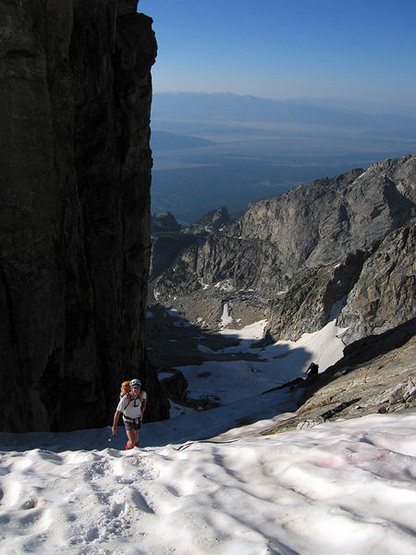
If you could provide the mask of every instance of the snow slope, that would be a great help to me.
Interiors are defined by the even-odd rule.
[[[253,554],[278,553],[416,553],[416,416],[415,412],[404,415],[378,415],[337,423],[328,423],[309,430],[256,438],[250,435],[259,430],[260,424],[208,440],[124,452],[114,449],[53,451],[42,449],[2,451],[0,468],[2,496],[0,510],[0,553],[82,553],[89,554],[190,553]],[[92,445],[96,438],[90,431]],[[74,450],[77,437],[73,434]]]
[[[239,554],[295,553],[310,554],[356,553],[416,554],[416,411],[387,415],[373,415],[353,420],[328,423],[310,429],[276,435],[261,435],[295,405],[288,392],[277,391],[261,394],[262,389],[289,377],[292,359],[292,377],[301,374],[303,367],[320,356],[320,367],[324,369],[324,359],[334,357],[338,349],[336,331],[327,328],[319,335],[304,336],[297,345],[282,344],[264,349],[264,363],[256,361],[254,371],[237,365],[231,368],[228,392],[224,381],[220,384],[222,408],[183,415],[165,422],[146,424],[141,433],[141,448],[123,452],[125,437],[122,427],[110,444],[108,429],[86,430],[62,434],[0,434],[0,554],[23,553],[55,554]],[[194,369],[194,374],[211,372],[219,380],[219,369],[207,364]],[[201,376],[192,385],[195,395],[201,386]],[[250,398],[245,382],[247,378],[253,390]],[[277,352],[285,356],[270,360]]]

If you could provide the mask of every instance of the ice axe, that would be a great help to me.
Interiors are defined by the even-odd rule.
[[[115,434],[113,431],[110,436],[107,440],[107,445],[106,445],[108,448],[112,440],[115,435]]]

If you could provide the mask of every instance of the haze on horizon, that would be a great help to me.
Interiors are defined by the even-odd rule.
[[[235,0],[203,2],[192,0],[140,0],[137,10],[152,17],[159,49],[156,63],[152,71],[155,92],[181,91],[188,92],[228,92],[274,99],[318,99],[348,107],[373,111],[390,109],[394,113],[416,113],[416,76],[414,69],[416,46],[414,27],[416,4],[413,0],[386,0],[348,1],[318,0],[313,3],[307,0],[261,0],[257,3],[246,0]]]
[[[152,70],[154,95],[152,106],[152,146],[154,164],[152,175],[152,213],[169,210],[182,222],[191,223],[209,211],[224,205],[235,215],[245,210],[249,202],[276,195],[304,183],[327,176],[332,177],[355,168],[414,152],[416,141],[416,76],[413,70],[416,53],[413,25],[416,14],[416,2],[385,0],[352,1],[315,0],[270,0],[250,1],[140,0],[138,10],[153,18],[153,26],[158,44],[158,56]]]

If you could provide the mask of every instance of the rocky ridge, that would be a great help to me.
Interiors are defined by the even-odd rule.
[[[340,326],[350,327],[344,338],[346,343],[402,323],[415,315],[414,231],[416,210],[416,154],[374,164],[367,169],[358,169],[331,179],[323,178],[273,198],[253,203],[238,221],[206,236],[203,241],[192,245],[180,252],[175,261],[152,285],[152,292],[157,302],[174,307],[193,323],[202,297],[221,298],[222,305],[232,297],[234,309],[238,310],[240,297],[250,291],[252,298],[261,298],[265,316],[270,322],[269,333],[274,340],[281,338],[296,340],[305,332],[311,332],[321,328],[332,318],[337,318]],[[361,304],[361,294],[366,288],[368,301],[358,312],[353,299]],[[389,314],[389,299],[396,301],[394,315]],[[220,325],[218,318],[209,322],[211,329],[218,329]],[[383,272],[388,271],[383,282]]]

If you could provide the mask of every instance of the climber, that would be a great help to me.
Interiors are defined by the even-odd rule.
[[[319,368],[318,364],[311,362],[311,363],[306,371],[307,378],[308,380],[318,376],[318,372]]]
[[[147,395],[145,391],[141,391],[141,381],[135,378],[130,381],[130,391],[120,399],[114,415],[112,430],[113,434],[117,434],[117,426],[120,414],[122,414],[128,440],[126,446],[126,450],[139,446],[139,431],[141,427],[144,413],[147,402]]]

